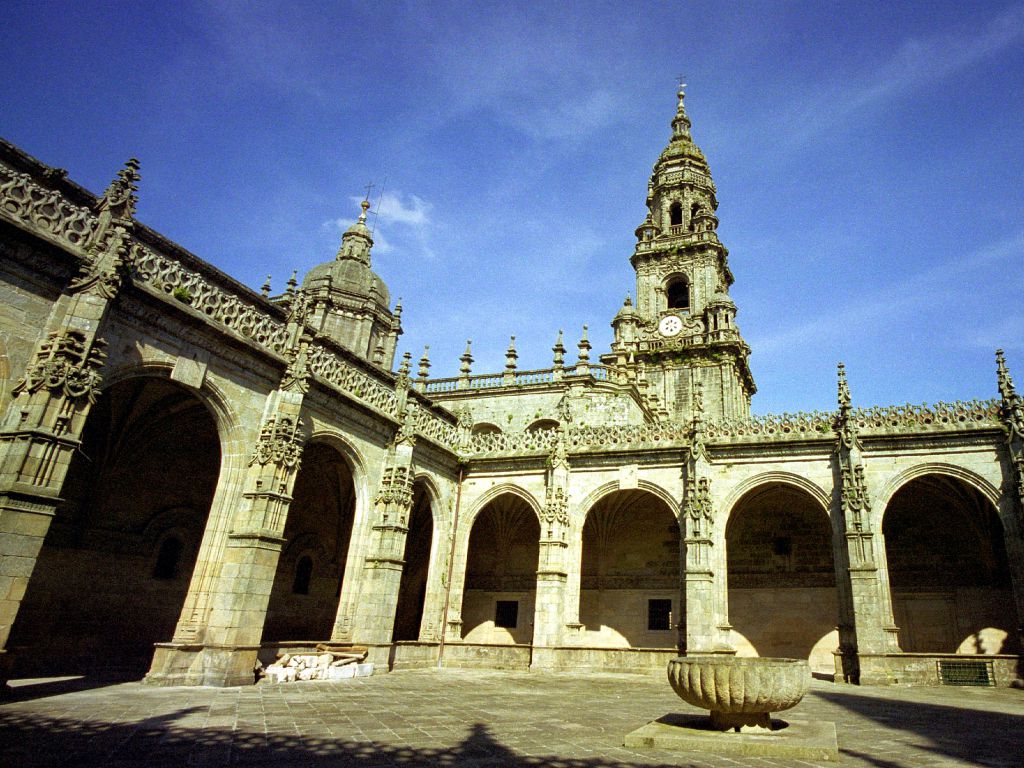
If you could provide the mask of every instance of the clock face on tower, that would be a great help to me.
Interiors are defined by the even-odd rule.
[[[663,336],[672,337],[678,334],[682,330],[683,324],[680,318],[675,315],[667,315],[660,320],[659,327],[659,331]]]

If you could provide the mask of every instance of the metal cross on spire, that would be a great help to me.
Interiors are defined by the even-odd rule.
[[[371,182],[366,185],[366,192],[364,200],[369,200],[370,194],[375,185]]]
[[[682,74],[677,77],[678,81],[679,91],[683,91],[687,85],[686,80],[686,74]]]

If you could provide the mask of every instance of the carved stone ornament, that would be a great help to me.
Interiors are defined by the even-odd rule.
[[[308,344],[302,341],[296,350],[286,353],[289,363],[283,375],[280,387],[283,391],[294,392],[305,394],[309,391],[309,385],[310,369],[308,357]]]
[[[569,469],[570,465],[568,455],[568,451],[565,428],[560,425],[555,431],[555,438],[552,451],[549,458],[551,469]]]
[[[69,284],[69,290],[75,294],[83,293],[96,295],[108,300],[113,299],[119,290],[124,277],[126,263],[129,261],[129,234],[125,227],[118,225],[111,228],[105,250],[89,250],[94,260],[83,267],[82,272]]]
[[[389,467],[385,468],[381,481],[380,487],[375,497],[375,504],[380,505],[392,505],[404,508],[410,507],[412,500],[412,491],[413,481],[408,467]]]
[[[395,445],[405,445],[414,446],[416,441],[417,424],[418,420],[417,415],[417,409],[410,405],[406,409],[403,415],[401,424],[396,434],[395,441]]]
[[[131,158],[119,172],[116,179],[110,184],[97,205],[98,219],[96,228],[89,239],[86,249],[101,248],[106,244],[107,234],[111,227],[119,225],[126,230],[131,228],[131,221],[134,216],[137,202],[137,183],[141,177],[138,172],[139,162],[136,158]]]
[[[568,499],[564,489],[560,487],[557,487],[548,491],[546,502],[542,514],[542,521],[550,527],[557,525],[564,527],[568,525],[569,521],[568,510]]]
[[[714,512],[710,489],[710,480],[706,478],[695,479],[691,476],[688,480],[686,486],[686,492],[685,513],[690,522],[690,537],[695,538],[710,538],[714,516]]]
[[[16,395],[22,392],[33,393],[44,388],[72,399],[87,398],[90,404],[94,403],[100,391],[101,377],[99,371],[107,355],[103,350],[107,343],[96,337],[90,345],[85,332],[69,329],[61,331],[51,333],[46,341],[41,344],[35,358],[26,371],[24,376],[11,391]]]
[[[870,501],[867,491],[863,465],[858,463],[852,467],[844,466],[841,471],[842,487],[841,503],[844,517],[848,531],[865,532],[869,530],[868,525],[870,509]]]
[[[287,416],[279,416],[270,418],[264,423],[249,465],[257,464],[264,466],[271,463],[290,469],[297,469],[301,458],[303,439],[301,431],[301,420],[291,418]]]

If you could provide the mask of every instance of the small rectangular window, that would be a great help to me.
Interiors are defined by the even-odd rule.
[[[500,600],[496,602],[495,617],[495,626],[503,628],[516,628],[518,617],[518,601],[510,600]]]
[[[672,603],[671,599],[650,599],[648,602],[648,630],[667,630],[671,629],[671,619]]]

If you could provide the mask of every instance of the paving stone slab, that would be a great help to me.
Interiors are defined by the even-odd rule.
[[[651,748],[668,750],[752,757],[770,757],[834,761],[839,759],[835,724],[831,722],[783,721],[773,721],[773,726],[783,726],[769,734],[722,732],[712,729],[706,716],[668,714],[627,734],[623,745],[632,748]]]

